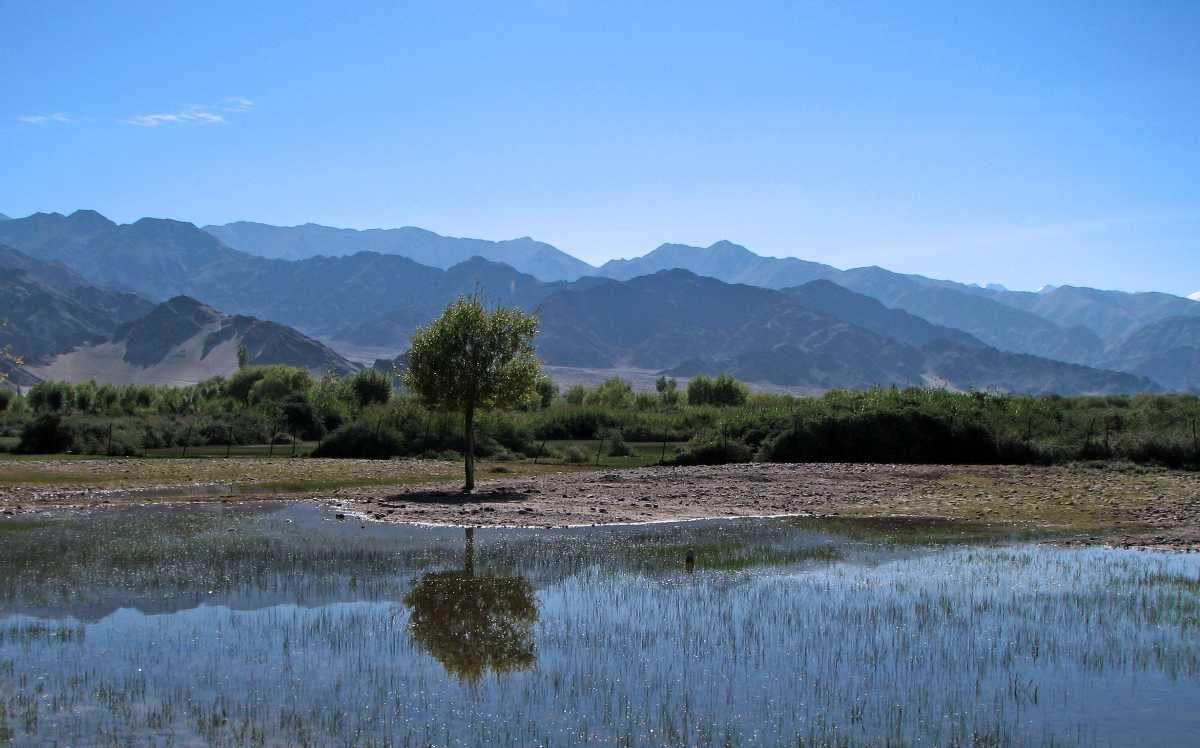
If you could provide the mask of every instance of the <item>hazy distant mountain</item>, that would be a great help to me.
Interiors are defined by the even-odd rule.
[[[886,385],[950,387],[961,390],[973,389],[1031,394],[1105,394],[1151,392],[1159,390],[1157,383],[1139,376],[1056,361],[1028,355],[1007,353],[992,348],[970,349],[939,341],[919,349],[921,375],[917,378],[897,376],[898,371],[890,371],[891,377],[863,378],[855,377],[863,371],[838,357],[821,356],[787,346],[765,351],[756,351],[731,357],[689,361],[669,371],[674,376],[714,375],[725,372],[745,381],[756,382],[762,381],[791,386],[806,385],[819,389]]]
[[[1135,331],[1106,352],[1104,359],[1106,365],[1149,377],[1172,389],[1200,392],[1200,316],[1180,316],[1157,321]]]
[[[845,300],[875,327],[891,325],[903,335],[931,340],[924,348],[907,344],[803,305],[805,291],[781,292],[745,285],[734,285],[675,269],[622,282],[595,283],[584,289],[567,288],[549,297],[541,305],[542,333],[536,345],[548,364],[597,368],[625,366],[668,370],[680,376],[727,371],[745,380],[814,389],[879,385],[981,387],[1021,392],[1131,392],[1157,390],[1155,383],[1137,376],[996,351],[971,340],[971,346],[948,341],[911,319],[873,311],[870,299]],[[828,304],[837,293],[819,285],[808,293],[815,303]]]
[[[778,289],[836,275],[840,271],[830,266],[792,258],[774,258],[762,257],[739,245],[726,241],[719,241],[705,248],[676,244],[664,244],[646,255],[638,258],[613,260],[606,263],[599,269],[599,275],[619,280],[623,280],[671,269],[684,269],[699,275],[715,278],[730,283],[742,283]]]
[[[997,349],[1074,362],[1090,362],[1103,351],[1104,343],[1096,334],[1084,328],[1066,329],[1033,313],[1001,303],[981,289],[891,272],[876,266],[844,271],[833,280],[840,285],[877,299],[887,306],[904,310],[935,324],[962,330]]]
[[[1065,328],[1084,327],[1094,332],[1108,344],[1116,343],[1134,331],[1151,323],[1177,316],[1200,316],[1200,306],[1185,298],[1163,293],[1130,293],[1069,286],[1060,286],[1045,294],[1017,293],[1011,292],[995,296],[997,301],[1032,312]]]
[[[10,217],[4,214],[0,213],[0,221],[12,220],[10,218]]]
[[[119,326],[109,340],[78,347],[29,370],[44,379],[169,384],[193,383],[212,376],[231,374],[237,369],[237,349],[245,344],[251,364],[284,364],[308,369],[319,374],[330,372],[346,374],[359,368],[325,346],[286,326],[249,317],[226,315],[191,298],[179,296],[154,308],[142,318]]]
[[[425,265],[445,269],[476,256],[506,264],[542,280],[573,280],[596,271],[592,266],[548,244],[526,237],[502,241],[447,237],[416,227],[360,230],[334,228],[310,223],[300,226],[282,227],[250,222],[237,222],[219,226],[211,225],[203,228],[231,247],[262,257],[295,260],[319,256],[342,256],[365,252],[403,256]]]
[[[0,245],[0,268],[25,271],[33,280],[64,290],[88,285],[88,281],[66,265],[56,261],[50,262],[36,259],[5,245]]]
[[[39,283],[23,270],[0,269],[0,318],[5,321],[0,330],[0,347],[7,346],[31,364],[78,345],[106,339],[120,322],[97,314],[67,293]]]
[[[983,342],[969,334],[960,330],[932,324],[924,319],[899,309],[893,309],[885,306],[877,299],[853,292],[826,279],[783,290],[804,306],[870,330],[880,335],[918,347],[940,340],[970,348],[980,348],[986,346]]]
[[[785,287],[793,305],[749,321],[744,331],[720,332],[695,325],[709,311],[702,305],[689,305],[688,319],[648,306],[633,318],[618,304],[599,307],[628,326],[657,330],[634,347],[621,342],[622,330],[603,323],[554,328],[552,304],[543,315],[547,346],[559,362],[598,367],[616,361],[667,369],[692,359],[709,362],[750,355],[763,375],[796,377],[816,383],[836,380],[841,360],[829,357],[850,355],[862,333],[902,346],[904,355],[881,366],[866,356],[850,356],[845,385],[856,376],[871,381],[914,381],[905,361],[921,361],[921,381],[940,382],[930,362],[949,368],[951,358],[925,350],[941,340],[968,351],[982,347],[1095,366],[1134,360],[1108,352],[1152,324],[1176,316],[1200,316],[1200,304],[1164,294],[1133,294],[1066,287],[1035,295],[897,273],[875,267],[844,270],[791,258],[764,258],[727,241],[705,248],[666,244],[642,258],[609,262],[600,271],[611,278],[585,277],[573,282],[545,282],[512,266],[475,256],[446,265],[452,253],[476,249],[524,263],[570,257],[532,239],[503,242],[445,238],[416,228],[358,232],[309,225],[284,229],[256,224],[232,224],[206,232],[186,222],[150,218],[119,226],[91,210],[67,215],[44,213],[0,223],[0,240],[40,260],[66,265],[42,265],[38,272],[57,275],[51,286],[85,282],[91,286],[131,290],[156,299],[183,294],[228,311],[271,320],[356,347],[403,347],[414,328],[432,319],[455,295],[480,290],[493,302],[532,308],[568,292],[621,295],[619,278],[681,266],[718,281],[744,280],[750,293],[772,286]],[[263,241],[268,254],[305,254],[331,245],[337,254],[367,241],[384,242],[387,252],[320,255],[298,260],[269,259],[232,248],[216,236],[223,233],[238,242]],[[1047,368],[1041,379],[1018,379],[1011,387],[1036,392],[1047,380],[1067,391],[1105,391],[1106,385],[1091,385],[1076,370]],[[957,387],[990,379],[960,368],[951,381]],[[782,373],[800,354],[813,361],[807,373]],[[436,258],[443,269],[391,252],[401,250]],[[815,323],[810,315],[834,319],[854,331]],[[563,270],[567,277],[587,266],[576,260]],[[811,339],[804,332],[814,324],[827,338]],[[956,364],[984,359],[954,353]],[[1018,358],[992,361],[1002,372]],[[700,345],[709,334],[727,342]],[[1136,388],[1137,383],[1123,379],[1115,388]],[[647,314],[669,314],[662,321]]]
[[[845,270],[792,258],[764,258],[741,246],[723,240],[706,248],[666,243],[643,257],[606,263],[598,272],[607,277],[623,279],[667,269],[680,268],[731,283],[744,283],[778,289],[801,285],[814,280],[827,280],[879,300],[889,307],[903,310],[940,326],[963,330],[987,344],[1003,350],[1081,363],[1098,361],[1105,350],[1133,330],[1167,317],[1200,313],[1200,307],[1191,308],[1185,299],[1165,294],[1137,294],[1068,287],[1047,287],[1037,293],[1012,292],[997,284],[978,286],[869,267]]]
[[[489,304],[513,306],[531,309],[554,291],[567,287],[565,282],[545,283],[505,265],[475,257],[442,271],[427,268],[420,288],[406,294],[389,294],[372,305],[350,310],[338,320],[333,319],[317,321],[312,326],[335,340],[367,346],[405,347],[414,330],[435,318],[446,305],[460,295],[468,295],[480,290]],[[593,278],[580,283],[597,282]]]
[[[133,290],[155,298],[163,298],[186,292],[204,281],[206,274],[235,273],[249,256],[228,248],[215,238],[190,224],[173,220],[144,218],[132,224],[117,225],[94,211],[80,210],[68,216],[41,213],[0,223],[0,243],[6,243],[37,259],[62,261],[94,284]]]
[[[603,368],[625,366],[666,370],[693,359],[708,359],[760,352],[786,347],[823,362],[823,376],[788,377],[786,382],[765,372],[755,380],[821,388],[836,380],[848,386],[920,380],[920,356],[906,346],[800,305],[785,294],[746,285],[734,285],[674,269],[624,282],[609,281],[583,289],[568,289],[552,295],[541,306],[542,332],[537,341],[539,350],[549,364]]]
[[[66,217],[56,214],[41,214],[0,224],[0,240],[11,238],[18,249],[45,259],[65,261],[92,283],[131,289],[152,297],[188,295],[220,308],[289,324],[320,335],[346,334],[353,340],[363,338],[355,329],[362,323],[378,324],[389,317],[426,321],[458,294],[481,290],[492,302],[531,305],[558,287],[501,264],[476,257],[443,270],[401,256],[366,252],[341,257],[319,256],[297,261],[261,258],[227,247],[218,238],[188,223],[150,218],[120,227],[91,212],[81,211]],[[394,337],[406,340],[411,323]]]
[[[32,366],[72,347],[105,340],[121,324],[142,316],[153,307],[151,303],[135,295],[114,292],[83,285],[83,279],[68,268],[57,263],[47,263],[30,258],[8,247],[0,246],[0,319],[5,323],[0,329],[0,347],[8,345]]]

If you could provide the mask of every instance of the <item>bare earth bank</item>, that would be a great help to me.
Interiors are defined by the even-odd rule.
[[[826,464],[747,464],[681,468],[655,467],[620,471],[545,475],[484,482],[474,495],[466,496],[444,489],[348,490],[335,495],[331,502],[345,511],[379,521],[449,524],[551,526],[681,520],[714,517],[793,515],[931,517],[1009,523],[1021,528],[1071,531],[1079,535],[1073,542],[1200,550],[1200,475],[1169,471],[1123,471],[1088,467],[1050,468],[1002,466],[910,466]]]
[[[287,472],[333,473],[352,480],[359,469],[370,472],[369,485],[299,489],[285,485],[235,497],[209,494],[203,500],[318,499],[345,513],[377,521],[484,526],[552,526],[682,520],[702,518],[774,515],[913,516],[1009,523],[1020,528],[1070,531],[1078,542],[1200,551],[1200,474],[1164,470],[1114,469],[1109,467],[923,466],[823,464],[757,464],[677,468],[657,467],[618,471],[558,472],[482,481],[476,493],[466,496],[453,489],[457,466],[448,463],[294,460]],[[0,519],[50,507],[145,502],[147,497],[112,491],[115,483],[89,486],[38,485],[37,473],[50,475],[45,464],[25,481],[9,480],[0,490]],[[154,486],[180,488],[179,492],[156,500],[184,501],[199,474],[223,461],[152,460],[86,461],[92,474],[138,474],[142,467],[158,471]],[[247,481],[257,472],[248,463],[234,480]],[[177,480],[169,473],[186,468],[186,480]]]

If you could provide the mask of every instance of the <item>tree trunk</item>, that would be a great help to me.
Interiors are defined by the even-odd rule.
[[[472,527],[466,527],[465,532],[464,572],[467,576],[474,577],[475,543],[474,535],[475,529]]]
[[[474,488],[474,475],[475,471],[474,458],[474,431],[473,427],[474,415],[474,407],[468,407],[465,411],[465,439],[466,443],[465,466],[465,481],[464,492],[472,492]]]

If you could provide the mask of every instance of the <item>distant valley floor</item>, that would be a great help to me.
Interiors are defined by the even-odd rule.
[[[593,387],[611,378],[618,377],[630,383],[635,392],[654,392],[660,373],[655,370],[632,368],[619,368],[601,369],[543,365],[542,370],[564,392],[569,388],[576,385]],[[823,391],[809,387],[791,387],[763,382],[743,382],[754,391],[790,394],[798,396],[822,394]],[[686,388],[689,377],[675,377],[679,387]]]
[[[902,466],[830,464],[758,464],[677,468],[566,470],[559,465],[483,464],[482,476],[499,468],[512,473],[499,480],[484,480],[479,491],[467,498],[453,489],[461,479],[460,466],[450,462],[417,460],[219,459],[0,459],[0,523],[36,519],[41,510],[56,507],[92,507],[162,501],[318,500],[350,516],[378,521],[485,526],[559,526],[785,514],[868,517],[903,516],[953,519],[1008,525],[1015,529],[1063,532],[1066,542],[1200,550],[1200,475],[1185,472],[1087,465],[1049,468],[1014,466]]]

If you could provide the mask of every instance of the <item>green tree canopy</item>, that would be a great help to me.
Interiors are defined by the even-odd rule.
[[[531,344],[539,328],[536,317],[515,308],[487,309],[481,295],[460,298],[448,306],[439,318],[414,334],[404,379],[406,385],[430,407],[463,413],[466,448],[465,463],[465,491],[474,489],[474,421],[477,410],[512,407],[535,392],[541,368]]]
[[[749,396],[749,391],[746,386],[727,374],[722,374],[714,380],[704,375],[699,375],[691,379],[688,384],[687,393],[688,405],[739,406],[745,404]]]
[[[350,386],[356,402],[360,408],[365,408],[373,404],[379,404],[388,402],[392,394],[392,385],[390,377],[379,371],[372,369],[365,369],[356,373],[350,381]]]

